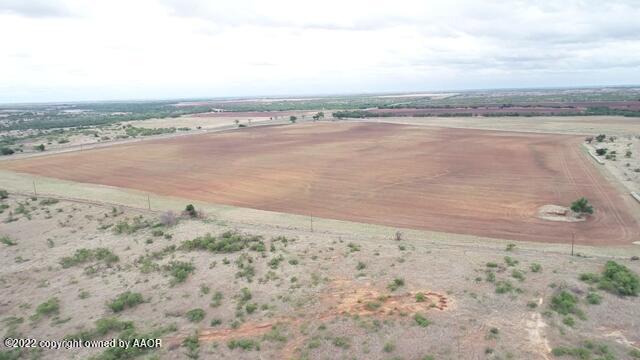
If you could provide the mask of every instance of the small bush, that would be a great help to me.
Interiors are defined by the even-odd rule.
[[[0,237],[0,242],[8,246],[13,246],[17,245],[17,242],[16,242],[8,236],[5,235]]]
[[[240,251],[246,248],[255,251],[265,252],[265,246],[261,236],[246,235],[233,231],[227,231],[216,237],[210,234],[190,240],[184,241],[180,247],[183,250],[206,250],[217,253],[231,253]]]
[[[426,327],[430,325],[431,323],[431,321],[430,321],[422,315],[418,313],[416,313],[413,318],[414,318],[415,323],[422,327]]]
[[[357,266],[356,267],[357,270],[362,270],[366,268],[366,264],[363,262],[358,262]]]
[[[82,249],[77,249],[73,256],[65,257],[61,258],[59,262],[63,268],[67,268],[81,264],[95,261],[99,261],[109,265],[119,261],[119,257],[110,250],[105,248],[89,249],[84,248]]]
[[[541,271],[542,270],[542,266],[540,264],[536,263],[532,263],[530,266],[530,270],[535,273],[537,273]]]
[[[512,277],[520,281],[524,281],[525,279],[524,273],[516,269],[514,269],[511,274]]]
[[[599,284],[600,288],[613,293],[623,296],[637,296],[640,290],[640,280],[637,275],[625,266],[617,263],[614,261],[608,261],[605,266],[602,278]]]
[[[486,267],[491,268],[497,268],[498,266],[498,264],[494,262],[487,262],[486,265]]]
[[[596,305],[601,304],[602,300],[602,296],[595,292],[590,292],[586,297],[587,303],[592,305]]]
[[[570,316],[567,316],[563,318],[563,323],[568,326],[570,327],[574,327],[575,325],[575,320],[574,318]]]
[[[144,302],[143,296],[139,293],[129,291],[125,291],[127,292],[122,293],[106,305],[114,312],[120,312],[128,308],[136,307],[139,304]]]
[[[58,298],[52,297],[45,302],[38,305],[34,314],[33,319],[38,319],[45,316],[55,315],[59,313],[60,306]]]
[[[383,347],[383,351],[389,353],[394,351],[396,347],[394,343],[392,342],[386,342]]]
[[[424,293],[420,292],[417,292],[415,296],[416,302],[424,302],[426,301],[426,297]]]
[[[505,263],[509,266],[511,267],[516,266],[519,262],[519,261],[514,259],[509,256],[505,256],[504,259]]]
[[[512,292],[515,290],[513,286],[509,281],[505,280],[501,280],[501,281],[496,282],[496,286],[495,291],[498,294],[503,294]]]
[[[9,194],[7,190],[1,189],[0,190],[0,200],[3,200],[8,198]]]
[[[185,315],[190,322],[199,322],[203,320],[206,314],[204,310],[199,308],[189,310]]]
[[[335,337],[332,342],[334,346],[339,347],[343,349],[347,349],[350,347],[350,343],[348,339],[344,337]]]
[[[577,307],[578,303],[578,299],[572,294],[562,289],[559,293],[552,297],[550,305],[551,309],[562,315],[568,315],[573,314],[577,316],[582,319],[584,318],[584,313]]]
[[[387,285],[387,288],[391,291],[395,291],[401,287],[405,285],[404,279],[400,278],[395,278],[392,282]]]
[[[260,350],[260,344],[258,341],[251,339],[233,339],[228,342],[227,345],[229,349],[233,350],[237,348],[239,348],[246,351],[249,350]]]
[[[169,274],[173,277],[172,284],[182,283],[188,278],[189,274],[194,273],[195,269],[194,265],[190,262],[176,261],[172,261],[167,265],[163,268],[170,273]]]
[[[515,249],[516,245],[512,243],[508,243],[506,247],[506,251],[513,251]]]

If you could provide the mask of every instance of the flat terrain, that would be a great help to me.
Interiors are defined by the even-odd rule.
[[[552,250],[556,245],[519,243],[513,248],[494,242],[459,245],[432,236],[406,231],[399,242],[391,239],[391,231],[375,235],[363,229],[312,232],[293,226],[277,227],[267,223],[233,222],[224,217],[194,219],[183,217],[174,225],[163,225],[163,215],[157,212],[11,194],[0,201],[3,223],[0,229],[0,333],[5,337],[59,340],[65,337],[104,340],[127,337],[128,329],[164,340],[161,348],[128,353],[128,358],[151,359],[297,359],[572,359],[553,356],[551,350],[565,347],[594,356],[604,348],[611,359],[632,359],[640,350],[640,297],[620,296],[578,279],[582,273],[601,273],[610,256],[569,256],[568,249]],[[30,359],[124,359],[114,348],[34,349],[12,350],[0,347],[0,357]],[[261,236],[262,247],[213,251],[184,246],[191,240],[209,233],[217,237],[226,230]],[[142,301],[133,301],[122,310],[108,305],[127,290],[142,297]],[[560,295],[569,293],[578,302],[569,313],[553,304]],[[632,249],[616,261],[638,274],[640,262],[628,259],[639,251]],[[192,271],[179,281],[170,270],[175,261],[192,265]],[[116,257],[108,260],[84,255],[100,248]]]
[[[533,134],[435,128],[377,123],[320,123],[291,126],[251,128],[225,133],[186,136],[2,163],[1,168],[68,180],[130,188],[159,194],[237,206],[394,226],[508,239],[567,243],[574,232],[578,243],[595,245],[632,243],[639,228],[630,214],[628,197],[608,184],[580,147],[581,136]],[[537,208],[548,204],[567,205],[581,195],[593,202],[596,212],[587,222],[575,223],[549,222],[536,218]]]

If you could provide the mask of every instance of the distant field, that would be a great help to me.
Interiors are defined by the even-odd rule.
[[[580,244],[630,244],[639,228],[629,213],[625,197],[607,183],[580,148],[581,136],[511,133],[476,130],[449,129],[378,123],[319,123],[293,126],[250,128],[232,132],[179,137],[1,163],[0,167],[16,171],[82,182],[110,185],[229,205],[402,227],[520,240],[569,243],[573,232]],[[540,220],[535,215],[538,207],[548,204],[567,205],[581,195],[590,199],[597,211],[589,221],[580,223],[559,223]]]

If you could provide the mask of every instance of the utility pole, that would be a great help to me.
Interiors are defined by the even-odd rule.
[[[148,193],[147,195],[147,200],[148,206],[148,210],[151,210],[150,201],[150,197]]]
[[[315,231],[313,229],[313,214],[311,214],[310,217],[310,228],[311,232]]]
[[[33,186],[34,196],[37,197],[36,184],[34,179],[33,181]]]
[[[575,236],[575,232],[572,232],[572,236],[571,251],[571,256],[574,256],[574,248]]]

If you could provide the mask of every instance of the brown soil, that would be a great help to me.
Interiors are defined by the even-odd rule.
[[[508,239],[563,243],[570,241],[573,232],[578,244],[630,244],[639,227],[630,214],[626,194],[620,193],[606,181],[579,146],[582,137],[562,135],[511,133],[462,129],[447,129],[379,123],[319,123],[280,127],[249,128],[226,133],[195,135],[29,159],[3,162],[0,166],[11,170],[76,181],[132,188],[155,193],[237,206],[394,226]],[[581,195],[588,198],[596,210],[587,221],[576,223],[550,222],[537,218],[537,209],[544,204],[569,204]]]
[[[234,339],[262,337],[276,326],[298,327],[305,322],[312,320],[328,321],[342,315],[384,317],[406,315],[412,315],[418,313],[425,313],[431,310],[446,310],[449,304],[449,299],[445,296],[431,291],[416,291],[393,295],[386,295],[372,287],[355,288],[350,280],[337,280],[332,283],[329,291],[322,296],[319,306],[328,310],[309,309],[305,316],[291,317],[281,317],[265,322],[251,322],[245,323],[234,329],[230,328],[221,329],[215,328],[202,329],[198,332],[199,342],[225,342]],[[300,331],[293,331],[297,335],[286,344],[281,350],[280,358],[289,359],[295,356],[297,347],[307,339]],[[164,339],[170,348],[178,347],[188,335],[184,333]],[[415,295],[419,292],[425,295],[425,301],[417,302]]]

